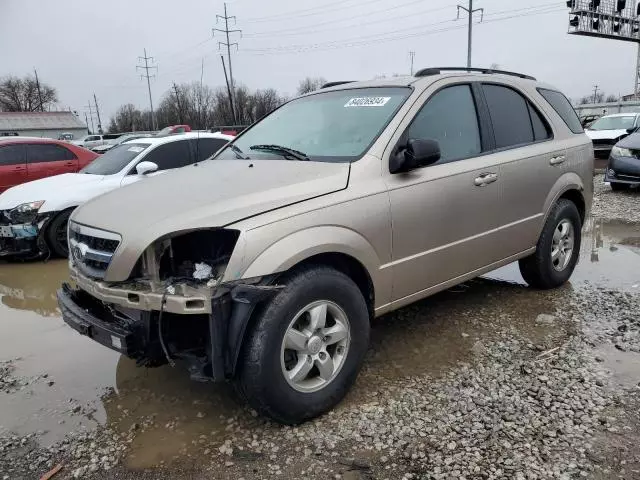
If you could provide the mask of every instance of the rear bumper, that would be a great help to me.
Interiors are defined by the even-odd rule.
[[[605,175],[605,181],[629,184],[634,185],[640,184],[640,159],[636,158],[624,157],[610,156],[608,166]]]

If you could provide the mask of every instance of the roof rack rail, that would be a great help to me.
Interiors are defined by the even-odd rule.
[[[509,71],[499,70],[488,68],[478,68],[456,67],[433,67],[420,70],[415,74],[415,77],[423,77],[437,75],[444,71],[457,71],[476,72],[486,74],[498,74],[514,76],[525,79],[536,81],[536,78],[528,75]]]
[[[341,85],[356,82],[354,81],[333,81],[335,82],[330,82],[326,83],[320,87],[321,89],[328,88]]]

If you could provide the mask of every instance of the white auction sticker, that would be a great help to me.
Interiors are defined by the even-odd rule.
[[[138,153],[142,152],[145,149],[142,147],[133,146],[129,148],[128,147],[128,151]]]
[[[343,107],[381,107],[385,105],[392,97],[360,97],[350,99]]]

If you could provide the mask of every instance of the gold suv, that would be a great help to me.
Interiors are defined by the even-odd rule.
[[[64,285],[57,296],[65,321],[79,332],[146,365],[155,366],[180,360],[195,380],[233,381],[252,407],[281,423],[296,424],[328,411],[342,399],[355,380],[367,350],[371,319],[517,260],[525,280],[534,288],[554,288],[569,280],[578,259],[582,226],[592,201],[593,148],[567,98],[556,89],[525,75],[487,70],[429,68],[407,77],[360,82],[337,82],[286,103],[241,134],[209,160],[146,179],[90,201],[73,212],[69,225],[70,268],[74,286]]]

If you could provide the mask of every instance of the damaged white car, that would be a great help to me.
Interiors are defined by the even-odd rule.
[[[137,138],[116,146],[95,160],[79,172],[54,176],[18,185],[0,194],[0,257],[32,258],[47,255],[64,257],[68,256],[67,231],[68,219],[75,208],[96,196],[158,174],[164,171],[183,167],[206,159],[228,143],[234,137],[218,133],[189,133],[163,138]]]

